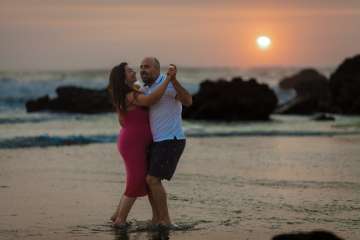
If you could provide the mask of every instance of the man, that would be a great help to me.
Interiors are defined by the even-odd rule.
[[[167,195],[164,187],[161,181],[164,179],[170,181],[174,173],[180,157],[184,149],[186,140],[182,127],[182,121],[181,117],[182,109],[182,105],[189,106],[192,104],[192,97],[187,90],[182,87],[175,75],[171,80],[162,98],[154,105],[150,107],[150,124],[154,142],[151,147],[149,153],[149,167],[146,179],[149,187],[153,205],[157,211],[154,215],[153,222],[167,227],[172,227],[167,204]],[[154,57],[145,57],[141,63],[140,70],[141,77],[145,85],[144,90],[146,95],[150,93],[167,77],[164,74],[160,74],[160,62]],[[176,65],[170,65],[173,67],[176,69]]]

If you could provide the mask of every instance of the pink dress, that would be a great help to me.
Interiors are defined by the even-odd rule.
[[[149,146],[152,142],[152,136],[150,127],[148,109],[136,106],[133,110],[129,110],[123,117],[123,126],[118,134],[117,145],[118,149],[125,163],[126,175],[126,183],[125,196],[130,197],[138,197],[147,195],[148,189],[146,182],[147,166],[147,151]]]

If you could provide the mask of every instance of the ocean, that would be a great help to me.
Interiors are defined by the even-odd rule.
[[[0,149],[32,147],[62,146],[66,145],[115,142],[119,127],[116,117],[113,113],[107,113],[87,115],[83,114],[53,113],[47,112],[27,113],[25,107],[25,101],[37,98],[47,94],[51,97],[55,97],[55,89],[60,86],[71,85],[95,89],[107,87],[109,70],[89,70],[87,71],[52,71],[30,72],[0,72]],[[360,134],[360,116],[350,116],[334,115],[337,120],[330,122],[320,122],[312,120],[310,116],[291,115],[293,116],[273,114],[270,121],[232,122],[184,121],[183,125],[187,136],[192,137],[208,137],[259,136],[269,137],[280,136],[319,136],[356,135]],[[220,78],[229,79],[238,75],[245,79],[254,78],[259,82],[266,83],[276,91],[279,80],[296,73],[303,68],[297,67],[275,67],[242,69],[238,68],[183,68],[179,68],[178,78],[191,93],[196,93],[201,82],[206,79],[215,80]],[[336,69],[331,67],[316,69],[327,77]],[[279,94],[279,102],[285,101],[288,96]]]

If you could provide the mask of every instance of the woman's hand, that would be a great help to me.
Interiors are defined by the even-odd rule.
[[[177,70],[176,65],[172,64],[170,64],[168,68],[167,75],[172,80],[176,78]]]
[[[168,76],[171,75],[170,79],[176,91],[176,95],[175,99],[180,101],[182,104],[183,105],[188,107],[192,105],[192,97],[190,93],[183,87],[182,86],[176,78],[176,76],[177,70],[176,65],[172,64],[171,63],[168,72]]]

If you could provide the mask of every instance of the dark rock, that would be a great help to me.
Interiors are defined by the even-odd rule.
[[[333,112],[345,114],[360,114],[360,54],[353,57],[346,59],[336,70],[330,77],[330,85],[332,96],[332,100]]]
[[[221,79],[215,82],[213,81],[207,80],[201,83],[199,91],[193,97],[193,105],[188,108],[184,108],[183,117],[189,119],[216,120],[234,121],[237,120],[268,120],[270,115],[277,105],[277,98],[273,91],[265,84],[259,84],[255,79],[251,79],[245,82],[240,76],[228,81]]]
[[[277,235],[272,238],[272,240],[345,240],[328,231],[324,231],[318,230],[320,231],[304,232],[299,232],[295,233],[283,234]]]
[[[312,120],[319,121],[334,121],[335,119],[336,118],[332,116],[324,113],[322,113],[315,115],[312,119]]]
[[[50,100],[48,95],[41,97],[35,100],[30,100],[26,102],[26,106],[27,112],[32,112],[41,111],[47,109],[49,105]]]
[[[330,110],[331,95],[330,90],[329,83],[326,77],[322,75],[313,69],[305,69],[290,77],[285,78],[279,82],[279,86],[284,89],[295,89],[297,94],[296,98],[291,101],[287,103],[287,106],[282,106],[280,108],[275,111],[279,113],[294,114],[311,114],[315,112],[326,112]]]
[[[58,96],[54,99],[50,99],[46,96],[33,101],[28,101],[26,104],[27,112],[46,110],[57,112],[87,113],[94,113],[109,112],[113,111],[110,97],[106,89],[100,90],[85,89],[83,88],[71,86],[65,86],[55,89]]]

